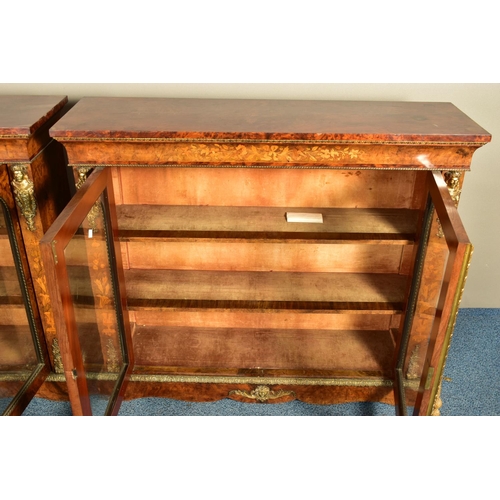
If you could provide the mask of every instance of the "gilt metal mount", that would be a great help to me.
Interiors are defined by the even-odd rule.
[[[229,392],[229,396],[234,396],[232,395],[240,396],[260,402],[265,402],[269,400],[272,400],[287,396],[291,396],[295,397],[295,393],[292,391],[281,390],[275,391],[271,390],[268,386],[260,385],[251,391],[237,390],[233,390]]]
[[[458,207],[459,202],[461,194],[461,190],[460,179],[462,175],[462,171],[447,171],[443,172],[443,176],[448,188],[451,197],[456,207]],[[437,235],[440,239],[444,237],[444,235],[441,224],[438,217],[437,221],[438,229]]]
[[[37,207],[36,200],[34,194],[34,185],[32,180],[28,176],[28,165],[12,165],[11,170],[14,178],[11,182],[13,189],[14,197],[23,217],[26,219],[26,224],[29,231],[36,231],[34,220],[36,215]]]

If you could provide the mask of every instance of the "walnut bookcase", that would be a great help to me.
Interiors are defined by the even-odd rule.
[[[356,401],[379,401],[395,405],[396,414],[426,415],[438,412],[440,383],[472,249],[457,212],[459,191],[475,150],[490,140],[490,135],[450,103],[100,98],[84,98],[50,129],[51,136],[65,146],[78,191],[41,243],[53,303],[66,380],[74,414],[94,414],[100,398],[107,401],[106,413],[117,414],[122,399],[156,396],[203,402],[227,398],[248,402],[286,402],[295,398],[320,405]],[[316,214],[322,223],[287,222],[287,213]]]

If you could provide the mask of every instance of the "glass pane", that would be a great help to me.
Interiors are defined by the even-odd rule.
[[[6,409],[38,364],[38,358],[32,334],[32,327],[28,317],[20,281],[23,275],[17,255],[17,248],[14,243],[12,226],[7,207],[4,200],[0,198],[0,336],[0,414],[4,413]]]
[[[427,285],[420,287],[412,328],[412,334],[409,342],[403,371],[407,405],[409,415],[413,414],[418,389],[424,375],[424,367],[430,341],[433,334],[439,326],[441,314],[438,310],[447,264],[450,257],[450,251],[437,216],[434,211],[430,229],[428,242],[425,254],[425,264],[422,270],[422,281]]]
[[[124,354],[116,313],[116,303],[108,247],[107,237],[103,214],[103,204],[100,200],[94,205],[65,249],[65,254],[69,283],[74,306],[77,333],[81,349],[93,415],[103,415],[117,383],[119,374],[125,363]]]

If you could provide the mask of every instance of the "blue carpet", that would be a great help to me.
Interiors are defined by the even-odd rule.
[[[441,415],[468,416],[491,416],[500,415],[500,309],[460,309],[456,326],[447,361],[442,391],[443,406],[441,410]]]
[[[443,406],[440,413],[444,416],[461,416],[500,415],[500,309],[460,309],[445,370],[442,391]],[[328,416],[394,416],[394,407],[379,403],[353,403],[338,405],[313,405],[296,401],[280,404],[245,404],[230,400],[207,403],[193,403],[157,398],[145,398],[123,402],[119,415],[124,416]],[[54,402],[35,398],[25,411],[25,416],[71,416],[70,404],[65,402]],[[95,401],[95,414],[103,414],[105,402]]]

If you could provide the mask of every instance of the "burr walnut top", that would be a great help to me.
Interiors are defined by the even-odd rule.
[[[131,98],[87,97],[81,99],[50,131],[51,136],[63,141],[84,138],[125,140],[134,138],[232,140],[348,141],[373,142],[464,142],[485,143],[491,140],[490,134],[452,104],[444,102],[337,101],[301,100],[207,99],[165,98]]]
[[[16,136],[25,137],[33,134],[48,121],[66,104],[68,100],[66,96],[35,96],[18,95],[14,96],[0,96],[0,137],[5,136]]]

